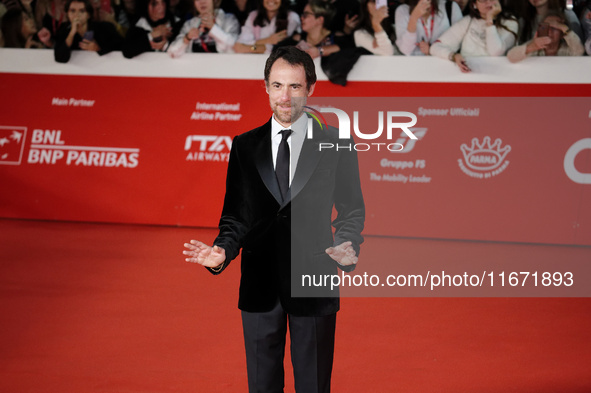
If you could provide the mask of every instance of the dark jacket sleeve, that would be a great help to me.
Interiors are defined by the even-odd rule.
[[[120,50],[123,45],[123,37],[118,33],[116,28],[111,23],[107,22],[97,22],[92,24],[92,28],[94,31],[94,39],[98,45],[100,49],[97,53],[101,56],[113,51]]]
[[[100,22],[93,24],[95,39],[100,48],[98,54],[102,56],[103,55],[113,51],[117,51],[121,50],[123,42],[123,38],[117,31],[114,25],[110,23],[106,22]]]
[[[335,35],[333,39],[335,44],[339,46],[341,49],[350,48],[355,48],[355,44],[354,39],[352,35]]]
[[[339,152],[339,162],[336,175],[335,204],[335,208],[337,215],[332,224],[335,229],[334,238],[334,247],[350,240],[357,256],[359,256],[361,243],[365,240],[361,234],[364,228],[365,216],[365,206],[361,186],[357,153],[355,150],[349,151],[344,150]],[[354,270],[356,265],[345,266],[337,264],[339,268],[347,272]],[[348,145],[355,144],[354,140],[350,139]],[[346,144],[345,140],[342,144]]]
[[[226,260],[219,269],[207,269],[214,274],[219,274],[227,267],[230,262],[238,256],[242,244],[242,240],[248,231],[249,225],[245,221],[241,209],[244,196],[244,190],[242,186],[243,177],[239,156],[240,136],[234,138],[232,145],[228,166],[226,182],[226,191],[222,213],[219,224],[219,234],[215,240],[214,244],[224,249],[226,254]]]
[[[56,33],[55,39],[54,54],[54,58],[56,62],[64,63],[68,62],[71,56],[71,47],[68,46],[65,41],[70,31],[71,27],[71,23],[66,23],[61,26]],[[77,45],[78,40],[76,39],[79,37],[76,36],[73,42],[72,46]]]
[[[124,57],[128,58],[132,58],[142,53],[147,52],[152,50],[148,37],[149,32],[139,27],[134,26],[129,29],[125,38],[123,44],[122,52]]]

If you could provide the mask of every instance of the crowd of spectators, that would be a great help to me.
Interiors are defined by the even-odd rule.
[[[15,48],[53,48],[56,62],[68,62],[74,50],[96,51],[99,55],[120,50],[127,59],[145,52],[164,52],[175,59],[188,52],[268,54],[275,45],[296,45],[314,58],[321,57],[323,65],[335,64],[335,60],[352,63],[362,54],[422,56],[431,55],[455,62],[463,73],[471,71],[466,58],[477,56],[507,56],[512,63],[532,56],[578,56],[591,53],[591,0],[567,0],[548,0],[394,0],[0,0],[0,47]]]

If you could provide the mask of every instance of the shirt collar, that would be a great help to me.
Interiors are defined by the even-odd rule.
[[[277,121],[274,116],[272,116],[271,125],[271,134],[273,138],[278,134],[285,129],[291,129],[293,133],[299,136],[304,134],[307,130],[308,117],[303,113],[298,120],[290,125],[289,127],[285,127],[278,122]]]

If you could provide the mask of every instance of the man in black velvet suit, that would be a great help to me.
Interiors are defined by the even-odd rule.
[[[265,81],[273,116],[266,124],[234,138],[228,168],[225,200],[219,227],[220,231],[212,247],[195,240],[185,244],[187,261],[202,264],[214,274],[220,274],[242,249],[239,303],[242,315],[246,351],[249,392],[283,392],[284,382],[283,360],[287,326],[290,330],[292,359],[296,393],[329,393],[333,359],[336,313],[339,309],[338,289],[302,287],[302,275],[338,275],[338,270],[351,271],[356,267],[365,215],[356,152],[343,149],[319,149],[320,143],[348,145],[352,140],[338,140],[338,130],[314,125],[311,137],[307,137],[310,122],[302,110],[307,98],[313,93],[316,81],[315,66],[310,56],[294,47],[280,47],[270,55],[265,68]],[[338,215],[331,223],[333,206]]]

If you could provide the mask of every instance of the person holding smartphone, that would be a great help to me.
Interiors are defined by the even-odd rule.
[[[320,0],[310,0],[301,15],[302,34],[297,33],[278,43],[277,46],[286,46],[293,45],[306,52],[313,58],[326,58],[341,51],[346,48],[355,48],[355,44],[351,35],[346,35],[341,32],[333,32],[328,27],[331,23],[336,11],[331,3]]]
[[[397,37],[396,44],[400,50],[405,55],[411,55],[415,56],[428,55],[431,45],[438,40],[441,35],[454,23],[458,22],[463,17],[460,8],[456,2],[451,3],[450,11],[451,15],[449,15],[445,4],[447,0],[408,0],[406,3],[398,7],[395,15],[396,37]]]
[[[530,56],[580,56],[584,54],[584,48],[577,34],[572,31],[565,23],[565,17],[560,11],[554,11],[549,13],[539,25],[536,33],[533,39],[521,45],[512,48],[507,54],[508,60],[514,63],[521,61]]]
[[[57,32],[54,50],[54,57],[57,62],[65,63],[70,60],[72,50],[83,50],[96,52],[101,55],[117,50],[121,49],[123,39],[118,33],[113,25],[107,22],[97,22],[93,21],[93,8],[91,3],[87,0],[68,0],[65,5],[65,9],[68,19],[68,23],[63,24]]]
[[[270,53],[274,45],[295,33],[299,33],[301,28],[300,19],[297,13],[288,10],[289,0],[262,0],[259,4],[258,9],[250,13],[243,27],[240,35],[234,47],[235,53]]]
[[[169,0],[150,0],[145,3],[145,7],[141,11],[141,17],[135,25],[128,31],[123,44],[122,54],[127,58],[132,58],[144,52],[165,52],[178,34],[182,25],[182,21],[173,15],[170,6]]]
[[[238,21],[234,15],[225,12],[220,8],[221,0],[194,0],[193,4],[195,17],[185,22],[178,36],[167,51],[172,58],[177,58],[182,56],[185,52],[209,53],[232,53],[234,45],[238,37],[240,30],[240,26]]]
[[[514,17],[503,11],[498,0],[469,0],[470,14],[451,26],[430,48],[431,55],[452,61],[459,67],[460,71],[466,73],[471,71],[466,59],[467,57],[486,56],[504,56],[510,48],[514,46],[517,40],[518,22]]]
[[[362,0],[359,25],[354,34],[355,46],[363,48],[376,55],[393,55],[397,52],[393,44],[394,30],[389,18],[387,2],[384,0]]]
[[[573,10],[566,8],[566,1],[558,0],[529,0],[525,2],[525,9],[523,15],[523,19],[521,23],[519,36],[521,44],[532,39],[537,31],[539,23],[543,21],[545,17],[551,13],[560,12],[564,15],[565,24],[577,34],[582,42],[584,39],[583,32],[577,16]]]

